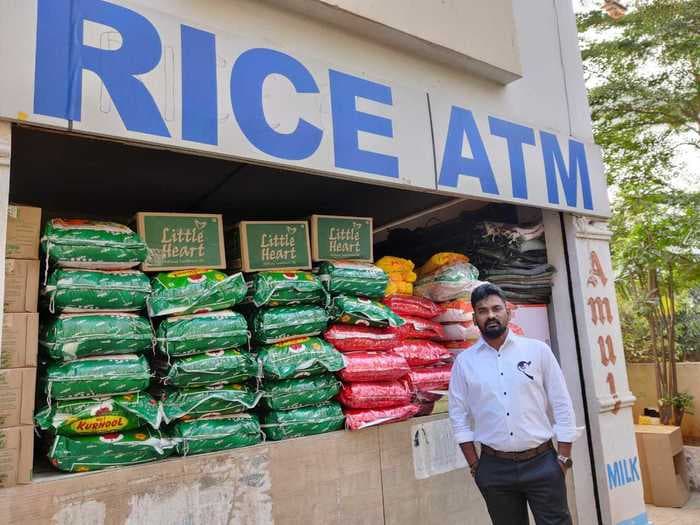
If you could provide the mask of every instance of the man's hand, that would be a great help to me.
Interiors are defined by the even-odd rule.
[[[467,442],[459,444],[465,458],[469,466],[471,474],[474,477],[478,468],[479,458],[476,452],[476,449],[473,442]]]
[[[558,459],[557,461],[563,473],[566,474],[566,473],[570,466],[571,460],[571,453],[572,443],[560,442],[558,444]],[[567,458],[569,464],[568,465],[561,459],[562,457]]]
[[[471,474],[475,479],[479,466],[479,460],[476,460],[474,463],[469,465]]]

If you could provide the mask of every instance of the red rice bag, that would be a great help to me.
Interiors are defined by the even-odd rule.
[[[367,382],[347,383],[342,386],[338,399],[343,406],[348,408],[363,409],[377,409],[393,407],[410,403],[412,395],[405,381],[386,381],[384,382]]]
[[[410,403],[391,408],[379,409],[355,409],[345,410],[346,420],[346,428],[349,430],[357,430],[368,427],[377,425],[406,420],[414,416],[419,410],[418,406]]]
[[[450,323],[441,325],[443,329],[443,335],[441,339],[443,341],[455,341],[476,340],[480,338],[481,336],[478,326],[475,325],[473,321],[464,321],[466,322]]]
[[[418,367],[431,365],[446,360],[452,359],[452,355],[446,347],[441,344],[429,340],[409,339],[397,343],[391,350],[404,358],[410,367]]]
[[[341,370],[338,374],[341,380],[347,383],[356,382],[393,381],[405,375],[411,370],[405,358],[398,354],[391,352],[356,351],[344,354],[345,368]]]
[[[432,320],[442,323],[463,322],[473,320],[473,309],[470,300],[462,299],[458,299],[439,304],[442,310],[443,311],[435,316]],[[506,303],[506,308],[511,311],[517,308],[517,306],[509,302]]]
[[[478,341],[475,340],[469,340],[465,341],[451,341],[442,343],[447,349],[451,353],[453,360],[456,359],[459,354],[468,349],[472,346]]]
[[[442,312],[442,308],[432,301],[421,297],[403,294],[392,294],[384,299],[384,304],[401,317],[409,316],[427,319],[431,319],[438,315]]]
[[[417,392],[438,391],[447,390],[449,386],[452,365],[449,364],[412,369],[409,373],[409,384],[412,390]]]
[[[342,352],[348,352],[362,350],[366,351],[375,350],[390,350],[396,343],[400,341],[400,334],[392,330],[354,325],[334,324],[324,334],[324,338],[334,346],[338,350]]]
[[[469,300],[461,299],[457,299],[441,304],[442,312],[433,319],[434,321],[442,323],[472,321],[473,309]]]
[[[408,316],[402,316],[405,322],[402,326],[391,329],[400,334],[402,339],[408,339],[412,338],[419,339],[444,339],[444,334],[443,325],[431,320]]]

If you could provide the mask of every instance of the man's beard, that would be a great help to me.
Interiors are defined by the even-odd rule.
[[[484,328],[480,327],[479,328],[482,334],[486,339],[495,339],[499,337],[505,333],[507,329],[507,325],[501,324],[501,322],[497,320],[489,320],[484,324]]]

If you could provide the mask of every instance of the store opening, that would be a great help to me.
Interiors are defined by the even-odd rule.
[[[445,412],[451,362],[480,336],[472,321],[469,294],[483,280],[503,287],[514,313],[510,330],[550,343],[550,294],[555,269],[548,263],[541,210],[372,184],[17,125],[13,126],[10,204],[42,209],[35,230],[42,233],[42,247],[30,256],[7,264],[24,267],[20,306],[6,314],[40,317],[36,393],[30,416],[39,427],[34,454],[34,478],[138,464],[172,457],[219,451],[333,431],[354,430]],[[331,247],[359,254],[342,260],[323,256],[320,230]],[[248,242],[264,224],[285,229],[286,233],[262,229],[262,245]],[[211,264],[187,266],[187,260],[204,260]],[[148,237],[148,219],[159,234]],[[324,230],[319,216],[331,224]],[[365,238],[370,250],[359,248]]]

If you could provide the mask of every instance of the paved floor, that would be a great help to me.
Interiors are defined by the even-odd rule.
[[[689,501],[683,508],[664,508],[647,505],[647,510],[649,521],[656,525],[696,525],[700,524],[700,493],[693,492]]]

